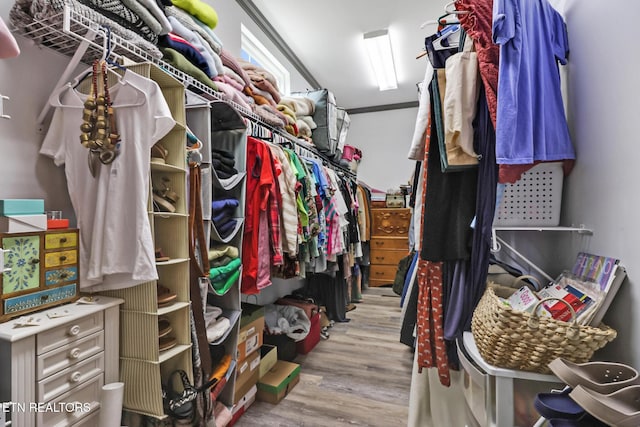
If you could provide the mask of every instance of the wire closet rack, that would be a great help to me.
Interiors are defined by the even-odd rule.
[[[282,140],[291,142],[300,154],[322,160],[333,168],[338,170],[355,179],[356,173],[337,163],[308,143],[265,121],[258,115],[245,107],[226,98],[222,93],[218,92],[191,76],[179,70],[135,44],[115,33],[106,27],[82,15],[65,4],[63,11],[43,19],[38,19],[19,28],[12,28],[16,33],[33,41],[36,45],[48,48],[72,58],[65,71],[61,76],[56,87],[66,83],[80,61],[89,64],[105,55],[105,46],[109,43],[109,59],[123,64],[146,62],[155,64],[181,82],[187,90],[200,95],[206,94],[208,99],[227,102],[242,115],[271,133],[274,141]],[[51,107],[46,105],[38,118],[39,125],[43,123]]]

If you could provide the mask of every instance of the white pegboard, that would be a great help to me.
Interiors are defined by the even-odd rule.
[[[518,181],[512,184],[506,184],[502,198],[496,210],[496,215],[494,221],[494,226],[559,226],[563,184],[563,171],[561,162],[553,162],[551,163],[540,163],[524,173]]]

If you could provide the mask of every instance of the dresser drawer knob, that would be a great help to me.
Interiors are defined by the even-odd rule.
[[[376,272],[375,274],[379,276],[381,276],[385,274],[382,272]]]
[[[59,257],[60,261],[61,261],[63,262],[67,260],[67,257],[65,256],[61,256]]]
[[[39,263],[41,261],[37,258],[34,258],[30,260],[30,264],[35,265]]]
[[[80,417],[84,416],[84,412],[81,410],[77,410],[80,408],[84,408],[84,404],[82,402],[76,401],[69,405],[64,405],[70,408],[74,408],[71,410],[66,411],[75,419],[82,418]]]
[[[80,381],[82,376],[80,372],[78,371],[76,371],[72,373],[70,377],[71,381],[71,382],[76,383]]]
[[[76,336],[80,333],[81,329],[79,325],[74,325],[68,329],[68,335],[72,336]]]
[[[65,243],[67,242],[67,238],[66,237],[62,237],[61,239],[60,237],[60,243]]]
[[[375,256],[376,260],[383,260],[386,258],[384,257],[376,256],[376,258]]]
[[[70,354],[70,358],[74,359],[78,359],[80,357],[81,353],[80,349],[79,348],[75,348],[71,350],[69,354]]]

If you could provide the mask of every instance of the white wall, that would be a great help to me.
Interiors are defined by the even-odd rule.
[[[637,286],[640,263],[638,245],[640,241],[640,223],[637,218],[640,207],[640,194],[636,186],[640,180],[640,170],[636,156],[638,152],[638,114],[640,110],[640,81],[637,76],[640,61],[635,44],[637,19],[640,15],[640,3],[621,0],[595,1],[565,0],[565,13],[571,50],[567,72],[568,117],[577,153],[576,167],[566,181],[564,217],[593,228],[594,232],[587,248],[594,253],[619,257],[627,268],[629,276],[605,318],[606,323],[618,330],[618,337],[603,350],[601,356],[614,360],[621,360],[640,368],[640,308],[640,290]],[[605,17],[613,11],[625,11],[616,15],[615,32],[608,33]],[[572,247],[562,247],[566,254],[575,254]]]
[[[637,219],[640,206],[640,192],[634,190],[640,179],[640,171],[634,154],[638,152],[637,133],[638,113],[640,109],[640,81],[636,78],[640,60],[632,43],[624,40],[635,40],[634,24],[640,13],[640,3],[612,0],[608,2],[571,0],[552,2],[565,18],[569,37],[570,53],[568,65],[562,70],[568,121],[577,156],[575,168],[564,182],[561,225],[583,225],[593,230],[593,236],[586,236],[575,233],[559,233],[515,232],[507,234],[508,239],[550,274],[554,276],[571,267],[579,250],[619,258],[626,267],[628,276],[604,319],[605,323],[617,330],[618,337],[596,355],[596,359],[622,361],[640,367],[640,314],[640,290],[636,285],[640,264],[638,245],[640,241],[640,223]],[[615,39],[607,36],[606,22],[601,19],[613,10],[624,10],[624,14],[616,14]]]
[[[405,184],[410,181],[416,162],[408,160],[407,155],[410,147],[417,114],[417,108],[402,109],[370,113],[354,114],[350,115],[351,122],[346,143],[362,149],[363,157],[358,170],[358,178],[370,186],[383,191],[390,189],[399,189],[400,185]]]
[[[312,88],[309,84],[294,68],[288,60],[278,51],[274,45],[248,16],[235,0],[219,1],[205,0],[205,2],[213,6],[217,13],[219,18],[218,25],[215,30],[216,35],[223,41],[225,49],[236,56],[240,56],[241,39],[240,24],[244,24],[265,46],[291,73],[291,91],[304,91]]]
[[[46,49],[38,49],[28,40],[16,37],[22,52],[18,57],[9,59],[0,59],[0,93],[12,98],[4,103],[5,114],[12,116],[10,120],[0,119],[0,198],[45,198],[45,209],[50,210],[62,210],[66,218],[74,217],[68,195],[63,169],[55,167],[51,160],[37,154],[44,135],[37,133],[36,119],[69,59]],[[8,24],[9,11],[13,2],[6,1],[0,3],[0,16]]]

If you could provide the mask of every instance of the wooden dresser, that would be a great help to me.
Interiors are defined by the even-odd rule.
[[[375,287],[385,285],[393,284],[399,261],[409,253],[408,236],[411,218],[411,212],[409,208],[373,208],[372,213],[371,246],[370,260],[371,264],[370,269],[369,286]]]

